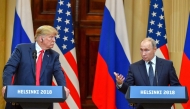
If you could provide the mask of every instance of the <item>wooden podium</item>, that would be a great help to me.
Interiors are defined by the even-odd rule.
[[[172,104],[177,103],[186,103],[188,100],[188,95],[186,87],[180,86],[130,86],[128,89],[127,93],[125,94],[125,98],[127,99],[129,103],[140,104],[145,108],[143,109],[171,109]]]
[[[46,109],[54,102],[64,102],[66,100],[66,96],[65,91],[63,86],[32,86],[14,85],[10,85],[6,87],[6,89],[5,93],[4,98],[6,101],[6,102],[10,102],[19,103],[23,108],[24,109]]]

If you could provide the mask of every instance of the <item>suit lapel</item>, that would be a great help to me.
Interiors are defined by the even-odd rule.
[[[36,60],[33,59],[33,53],[35,50],[35,43],[32,43],[29,49],[29,51],[28,51],[30,56],[29,57],[32,67],[33,76],[35,77],[36,74],[35,67]]]
[[[42,65],[40,77],[43,75],[44,71],[45,70],[50,58],[50,55],[49,50],[46,50],[43,57]]]
[[[143,79],[146,85],[150,85],[149,78],[147,74],[146,66],[144,61],[142,59],[139,66],[139,70],[141,71],[139,71],[141,75],[141,76]]]
[[[156,60],[156,71],[158,78],[157,79],[159,80],[159,78],[161,74],[163,66],[162,61],[162,60],[157,57]],[[159,81],[158,81],[158,82],[159,82]]]

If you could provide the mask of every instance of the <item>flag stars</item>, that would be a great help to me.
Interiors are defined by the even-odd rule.
[[[152,15],[154,18],[156,15],[156,14],[153,10]]]
[[[65,2],[60,0],[58,3],[61,5],[59,6],[63,5],[63,2]]]
[[[66,34],[68,31],[69,33],[69,28],[66,28],[66,26],[64,30]]]
[[[72,32],[73,36],[74,34],[74,29]]]
[[[67,41],[68,39],[67,35],[66,37],[65,35],[63,38],[64,41]]]
[[[70,24],[70,20],[66,19],[65,22],[66,24]]]
[[[161,36],[161,32],[158,31],[156,32],[157,36]]]
[[[165,44],[167,44],[167,41],[166,34],[167,36],[166,32],[165,23],[164,19],[165,21],[164,10],[163,1],[161,0],[149,0],[151,1],[149,14],[149,18],[147,32],[147,37],[151,37],[152,38],[156,41],[157,45],[158,48],[164,45]]]
[[[56,36],[56,39],[60,38],[60,35],[58,33]]]
[[[151,20],[150,23],[152,25],[156,24],[155,23],[155,21]]]
[[[70,8],[71,6],[71,5],[68,1],[67,7]]]
[[[164,9],[164,8],[162,7],[161,9],[163,13]]]
[[[148,33],[153,33],[153,29],[150,28],[148,31],[150,32]]]
[[[72,17],[71,14],[72,16],[71,5],[72,5],[71,2],[63,0],[57,0],[58,2],[58,6],[56,12],[56,17],[54,23],[55,27],[58,32],[58,35],[55,36],[56,40],[56,42],[58,45],[58,46],[63,54],[67,53],[68,52],[75,47],[73,27]]]
[[[63,13],[63,9],[58,8],[60,9],[57,11],[59,14]]]
[[[63,44],[62,49],[63,47],[63,50],[67,49],[67,45]]]
[[[166,39],[167,39],[166,33],[163,37]]]
[[[164,18],[164,16],[162,14],[159,16],[160,20],[163,20]]]
[[[156,44],[159,44],[159,40],[155,39],[157,40],[155,40]]]
[[[163,23],[162,25],[160,22],[157,26],[160,28],[162,28]]]
[[[154,3],[156,4],[153,5],[154,9],[158,8],[158,4]]]
[[[68,16],[72,14],[68,11],[66,13],[64,13]]]
[[[72,41],[71,39],[72,45],[74,43],[74,39],[72,37]]]
[[[62,18],[58,17],[57,20],[58,22],[62,22]]]
[[[57,25],[56,30],[57,28],[57,31],[61,30],[61,26]]]

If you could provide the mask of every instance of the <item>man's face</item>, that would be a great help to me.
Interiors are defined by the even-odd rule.
[[[153,47],[150,41],[142,41],[141,44],[140,50],[142,59],[147,62],[153,59],[154,56],[156,51],[156,48],[153,48]]]
[[[49,35],[47,35],[44,37],[42,39],[43,46],[47,49],[49,49],[53,48],[55,41],[55,35],[53,34]]]

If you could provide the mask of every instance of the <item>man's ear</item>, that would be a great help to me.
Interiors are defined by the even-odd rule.
[[[43,37],[40,37],[40,41],[43,42]]]

